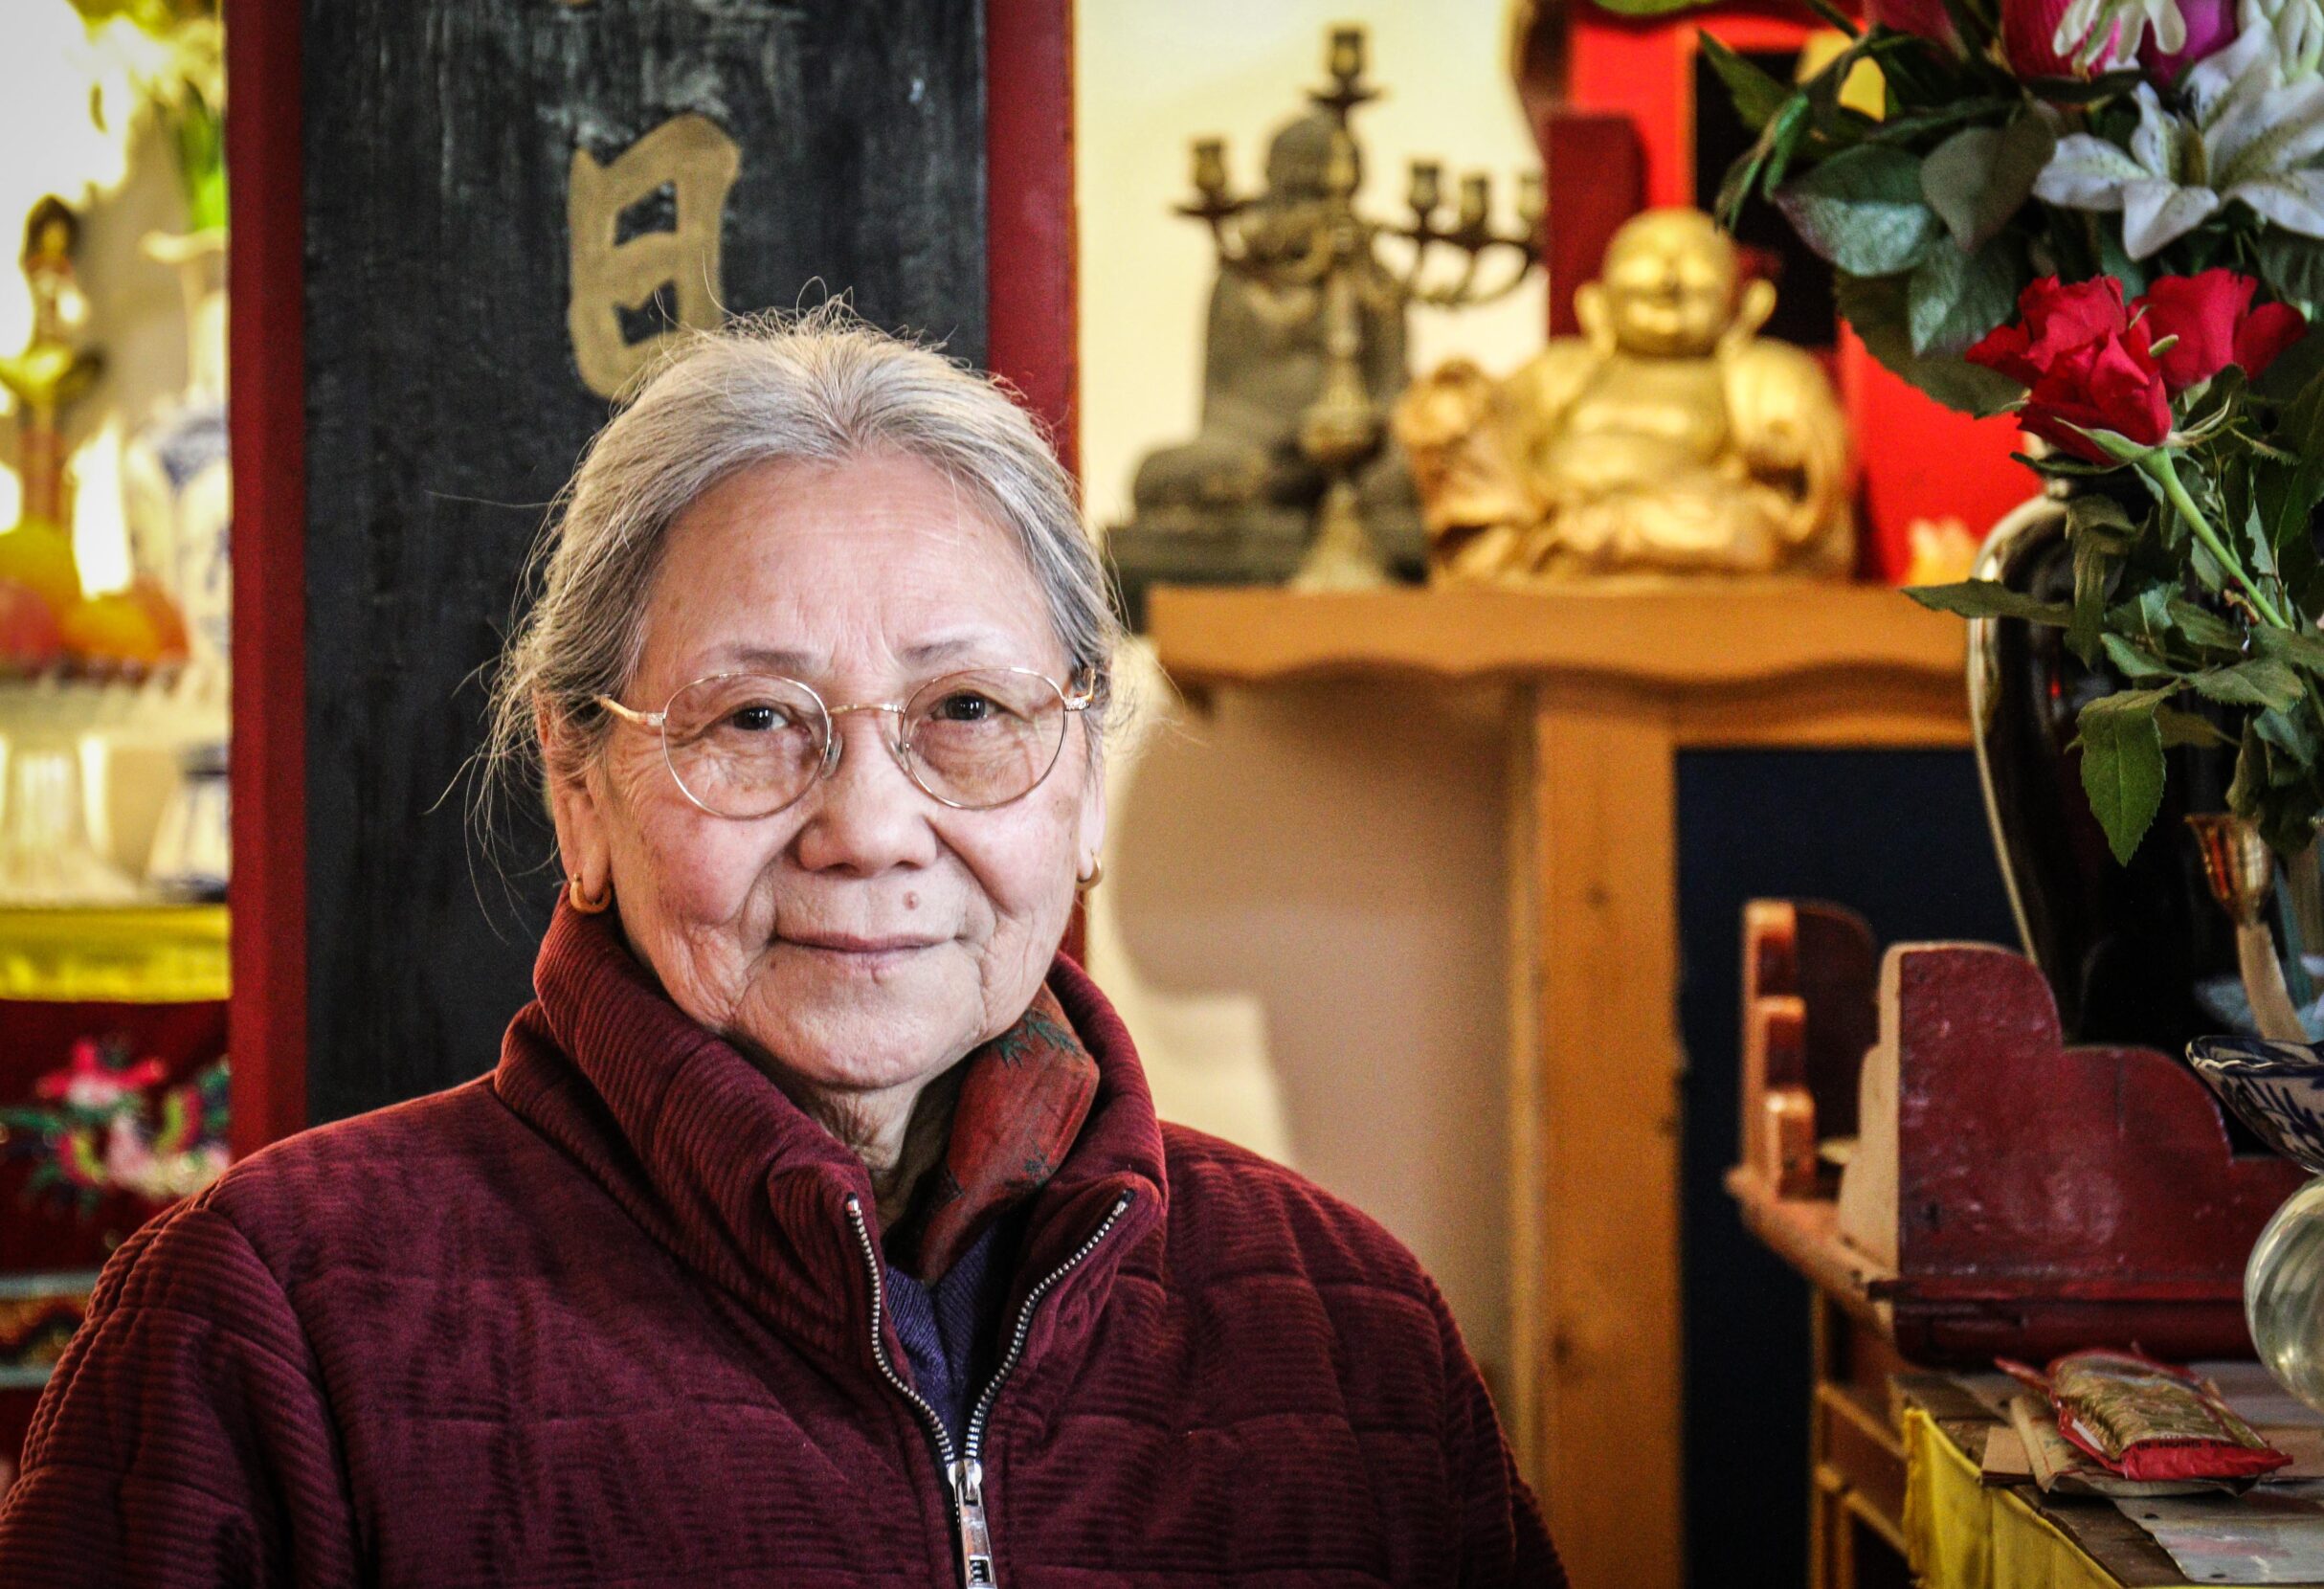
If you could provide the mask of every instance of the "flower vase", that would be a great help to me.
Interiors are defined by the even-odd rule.
[[[2201,1039],[2189,1045],[2188,1060],[2228,1108],[2274,1152],[2296,1162],[2313,1176],[2286,1201],[2264,1228],[2246,1263],[2244,1287],[2246,1323],[2259,1359],[2284,1391],[2310,1407],[2324,1413],[2324,1056],[2313,1044],[2241,1037]]]
[[[2199,1036],[2251,1028],[2216,996],[2236,987],[2235,935],[2204,897],[2195,840],[2179,819],[2187,813],[2220,808],[2232,772],[2233,751],[2189,745],[2169,750],[2164,803],[2151,833],[2126,865],[2116,865],[2080,783],[2077,714],[2086,703],[2122,688],[2124,683],[2107,664],[2085,665],[2067,645],[2062,631],[2016,619],[1976,618],[1969,624],[1968,686],[1973,742],[1995,846],[2023,947],[2050,983],[2067,1040],[2086,1042],[2134,1042],[2175,1054]],[[1995,524],[1979,554],[1976,574],[2046,602],[2070,598],[2073,575],[2064,497],[2046,494],[2031,499]]]

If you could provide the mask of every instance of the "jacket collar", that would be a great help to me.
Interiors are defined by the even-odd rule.
[[[535,965],[535,998],[509,1026],[493,1085],[509,1107],[575,1160],[655,1239],[791,1338],[855,1357],[869,1353],[870,1276],[848,1199],[855,1198],[878,1265],[884,1264],[865,1168],[732,1045],[691,1020],[669,1000],[623,941],[612,916],[586,916],[559,903]],[[1127,1256],[1160,1229],[1167,1198],[1160,1130],[1136,1052],[1120,1018],[1082,970],[1061,953],[1047,983],[1099,1068],[1098,1095],[1065,1161],[1030,1202],[1011,1292],[1011,1320],[1029,1288],[1070,1258],[1126,1198],[1112,1230],[1041,1306],[1028,1356],[1086,1334]]]

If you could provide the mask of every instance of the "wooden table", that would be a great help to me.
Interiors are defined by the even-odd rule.
[[[1396,590],[1327,596],[1270,590],[1155,589],[1148,625],[1165,669],[1185,691],[1387,675],[1507,683],[1510,777],[1506,874],[1511,938],[1508,1052],[1512,1437],[1578,1589],[1678,1589],[1683,1580],[1679,1199],[1675,756],[1698,748],[1956,748],[1966,744],[1962,626],[1884,588],[1754,581],[1592,587],[1550,593]]]
[[[1754,1172],[1738,1168],[1728,1179],[1748,1226],[1813,1285],[1815,1367],[1809,1458],[1812,1476],[1810,1589],[1859,1589],[1860,1585],[1904,1581],[1911,1571],[1904,1519],[1909,1463],[1900,1420],[1906,1406],[1919,1406],[1973,1464],[1981,1458],[1986,1430],[2002,1421],[1945,1375],[1922,1372],[1899,1356],[1888,1333],[1888,1309],[1875,1296],[1889,1276],[1839,1240],[1833,1203],[1824,1199],[1776,1197]],[[2089,1500],[2045,1501],[2036,1486],[2009,1486],[2019,1504],[2064,1533],[2117,1581],[2130,1586],[2182,1584],[2185,1580],[2153,1539],[2108,1502]]]

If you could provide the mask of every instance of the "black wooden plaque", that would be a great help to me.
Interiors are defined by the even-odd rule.
[[[574,257],[567,208],[576,148],[608,163],[675,118],[707,118],[737,155],[719,232],[721,299],[730,311],[794,306],[844,292],[873,323],[941,337],[955,354],[982,363],[986,341],[983,8],[969,0],[304,0],[309,1116],[319,1123],[444,1086],[489,1070],[507,1021],[528,996],[531,960],[558,880],[550,867],[503,877],[465,834],[459,773],[480,741],[483,694],[477,676],[507,629],[519,571],[546,508],[612,405],[585,384],[567,320]],[[623,212],[622,238],[672,227],[685,195],[666,189]],[[647,334],[674,303],[669,292],[622,316],[628,334]],[[548,858],[545,823],[509,835],[518,862]]]

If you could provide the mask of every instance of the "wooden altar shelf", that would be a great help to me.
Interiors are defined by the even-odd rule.
[[[1997,1354],[2041,1363],[2069,1349],[2139,1346],[2173,1360],[2248,1355],[2240,1294],[2243,1261],[2265,1221],[2304,1176],[2294,1164],[2233,1154],[2218,1107],[2194,1072],[2152,1049],[2064,1045],[2048,983],[2022,955],[1980,944],[1897,945],[1878,958],[1868,927],[1851,912],[1815,902],[1758,900],[1746,906],[1743,947],[1742,1160],[1727,1177],[1747,1227],[1813,1286],[1815,1396],[1810,1411],[1811,1589],[1848,1589],[1866,1552],[1885,1545],[1891,1574],[1902,1572],[1906,1448],[1885,1385],[1913,1364],[1986,1368]],[[1852,1139],[1846,1171],[1834,1180],[1817,1147]]]
[[[1692,748],[1964,747],[1963,626],[1887,589],[1768,581],[1609,586],[1542,593],[1400,590],[1313,596],[1274,590],[1155,589],[1148,627],[1167,673],[1186,692],[1389,676],[1507,685],[1510,779],[1506,879],[1510,913],[1510,1424],[1522,1466],[1540,1490],[1576,1589],[1678,1589],[1683,1580],[1679,1207],[1675,753]]]

